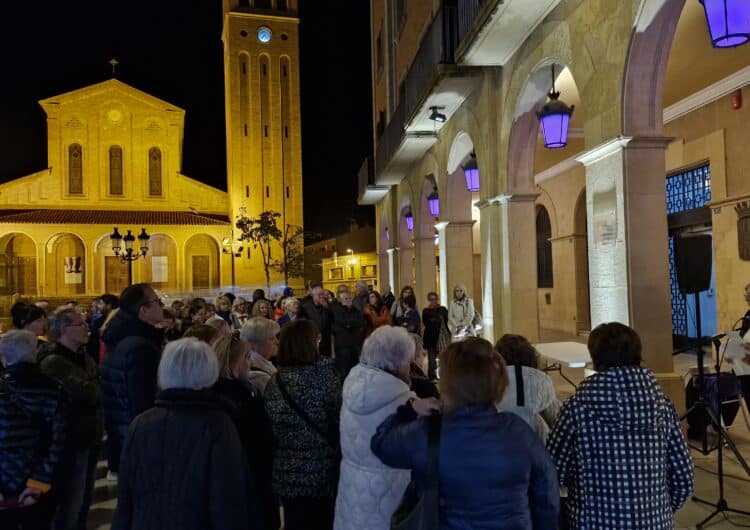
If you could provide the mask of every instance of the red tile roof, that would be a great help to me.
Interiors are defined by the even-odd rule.
[[[145,225],[174,225],[221,226],[230,224],[228,216],[217,214],[199,214],[188,211],[129,211],[71,210],[47,209],[27,210],[0,210],[0,224],[21,224],[25,223],[38,224],[87,224],[118,225],[128,224]]]

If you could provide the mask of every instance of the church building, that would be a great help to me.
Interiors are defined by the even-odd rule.
[[[226,102],[227,193],[191,178],[181,173],[185,110],[114,79],[39,101],[47,120],[48,167],[0,185],[0,297],[63,298],[90,297],[106,292],[117,293],[132,282],[148,282],[167,294],[210,292],[233,285],[242,290],[266,285],[262,257],[245,244],[241,251],[235,222],[240,215],[252,218],[269,209],[280,213],[279,228],[302,227],[302,198],[298,28],[297,1],[264,1],[223,0],[223,30]],[[129,263],[114,254],[110,237],[116,227],[120,234],[136,236],[132,251],[139,252],[142,244],[137,237],[144,228],[150,237],[146,255]],[[280,285],[280,275],[272,274],[272,284]]]

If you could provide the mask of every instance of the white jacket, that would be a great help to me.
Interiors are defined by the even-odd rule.
[[[473,302],[468,296],[464,296],[461,300],[452,299],[448,308],[448,326],[453,336],[456,335],[459,329],[464,328],[468,328],[468,335],[474,335],[473,321],[475,314],[475,310]]]
[[[378,426],[400,406],[415,395],[406,383],[385,371],[359,363],[350,372],[343,385],[343,401],[340,421],[342,460],[335,510],[334,530],[389,530],[391,517],[399,503],[410,480],[410,471],[386,467],[370,450],[370,441]]]
[[[561,408],[561,404],[556,395],[553,383],[549,376],[543,371],[526,366],[522,366],[522,371],[524,398],[524,407],[517,406],[517,386],[515,366],[509,365],[507,369],[509,382],[502,399],[496,406],[498,411],[512,412],[524,419],[543,441],[547,440],[550,428],[553,424]]]

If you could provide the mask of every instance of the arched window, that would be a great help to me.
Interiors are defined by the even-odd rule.
[[[122,148],[119,146],[111,146],[109,150],[109,191],[110,195],[123,195],[123,161]]]
[[[69,167],[69,185],[68,190],[69,194],[83,194],[82,155],[82,148],[80,144],[71,144],[68,149],[69,161],[68,159]]]
[[[152,147],[149,151],[149,196],[162,196],[162,157],[160,149],[156,147]]]
[[[538,205],[536,215],[536,235],[538,288],[553,288],[553,272],[551,234],[551,221],[547,210],[544,206]]]

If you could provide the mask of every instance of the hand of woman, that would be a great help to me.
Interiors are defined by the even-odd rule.
[[[411,406],[418,416],[428,416],[439,413],[442,408],[442,403],[436,398],[431,397],[429,398],[411,400]]]
[[[750,354],[743,356],[742,362],[743,362],[750,365]]]
[[[40,491],[34,488],[26,487],[24,491],[20,494],[19,499],[19,504],[22,506],[30,506],[36,503],[41,495]]]

